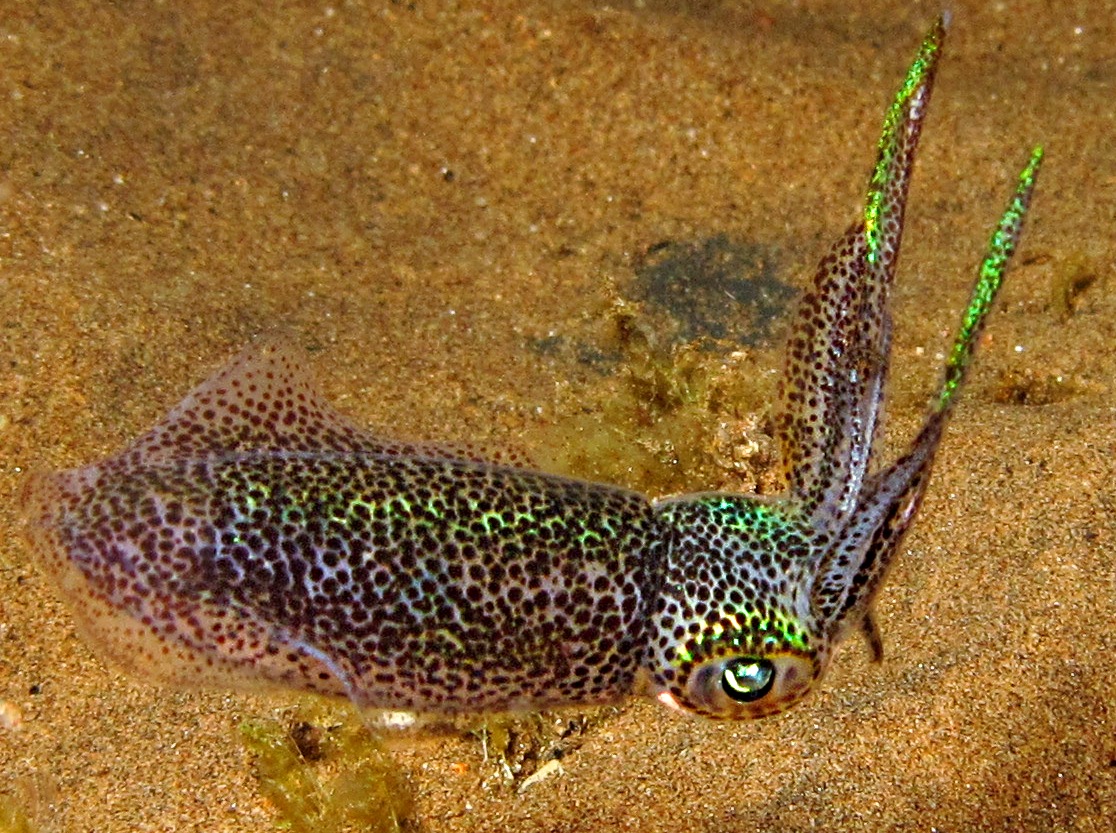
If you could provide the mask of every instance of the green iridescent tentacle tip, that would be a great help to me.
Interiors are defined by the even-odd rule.
[[[1036,149],[995,232],[926,421],[905,455],[883,462],[876,451],[891,350],[890,301],[911,171],[945,35],[944,19],[929,31],[885,120],[863,214],[832,246],[803,295],[789,338],[777,422],[787,488],[779,497],[706,492],[656,500],[612,486],[577,481],[526,469],[514,458],[472,447],[398,442],[361,429],[324,402],[295,352],[274,341],[252,346],[192,392],[160,423],[118,454],[79,469],[27,477],[20,499],[32,548],[71,606],[81,631],[106,657],[145,678],[187,686],[288,687],[348,698],[361,709],[446,713],[527,709],[614,702],[635,693],[710,718],[752,718],[782,712],[816,689],[838,645],[851,630],[866,633],[877,656],[882,650],[871,607],[924,494],[937,447],[1021,231],[1043,153]]]
[[[889,220],[901,227],[903,209],[914,153],[920,133],[924,111],[928,103],[948,18],[942,16],[928,32],[886,116],[878,147],[878,158],[870,179],[864,214],[865,258],[871,265],[883,255]],[[898,240],[892,228],[892,240]]]
[[[999,289],[1021,233],[1023,221],[1029,206],[1037,177],[1044,155],[1044,149],[1040,145],[1033,150],[1028,163],[1020,173],[1017,188],[1008,207],[991,236],[987,253],[980,267],[978,280],[964,314],[958,336],[947,360],[945,379],[937,403],[937,409],[942,412],[952,406],[970,363],[987,314]]]

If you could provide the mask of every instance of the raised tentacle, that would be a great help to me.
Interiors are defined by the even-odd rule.
[[[914,158],[946,28],[942,17],[928,33],[886,117],[862,218],[849,228],[820,263],[811,288],[803,296],[788,346],[779,423],[784,469],[790,490],[805,512],[838,529],[857,505],[878,427],[883,389],[887,374],[891,327],[888,301],[899,250],[906,197]]]
[[[1042,147],[1036,147],[1019,177],[1017,189],[993,233],[945,368],[943,380],[924,424],[908,452],[887,468],[867,478],[858,508],[839,546],[827,556],[810,596],[814,613],[831,634],[840,627],[858,625],[867,613],[924,496],[938,445],[973,356],[978,339],[1019,238],[1043,156]]]

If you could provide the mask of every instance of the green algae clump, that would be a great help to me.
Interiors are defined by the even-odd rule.
[[[616,298],[609,313],[614,352],[619,358],[617,373],[602,380],[593,390],[571,389],[556,421],[537,430],[532,446],[543,470],[624,486],[655,496],[692,490],[695,483],[738,491],[778,491],[777,450],[768,415],[777,396],[775,376],[756,371],[766,360],[774,363],[775,351],[710,349],[707,341],[675,343],[661,336],[649,323],[641,305]]]
[[[27,814],[13,796],[7,795],[0,795],[0,833],[35,833],[38,829]]]
[[[270,718],[255,718],[244,721],[239,728],[240,739],[253,759],[253,767],[263,795],[275,807],[279,817],[279,828],[297,833],[331,833],[355,829],[372,833],[397,833],[413,809],[413,797],[405,776],[375,735],[359,721],[333,719],[322,711],[299,713],[287,721]]]

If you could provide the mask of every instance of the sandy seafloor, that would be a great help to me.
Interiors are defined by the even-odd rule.
[[[78,638],[66,610],[24,547],[11,499],[28,468],[73,466],[104,456],[147,428],[195,384],[256,334],[279,328],[310,351],[327,394],[359,422],[404,436],[527,444],[575,411],[599,412],[624,369],[607,361],[603,317],[655,243],[727,237],[763,248],[784,280],[797,286],[858,209],[883,111],[937,8],[933,3],[836,3],[350,2],[13,3],[0,14],[0,479],[0,792],[16,796],[43,831],[261,831],[275,828],[235,726],[286,707],[288,697],[169,691],[109,671]],[[631,703],[592,727],[555,776],[520,794],[500,784],[476,740],[455,737],[401,744],[396,753],[417,798],[410,828],[431,831],[1112,830],[1116,822],[1116,316],[1113,233],[1116,198],[1116,16],[1110,3],[957,2],[914,182],[898,287],[891,415],[893,448],[916,427],[986,236],[1032,143],[1045,142],[1049,154],[1022,247],[945,443],[922,514],[878,606],[889,655],[874,667],[860,644],[845,646],[819,696],[779,719],[731,726],[681,718],[651,703]],[[742,371],[768,380],[779,365],[778,342],[743,348]],[[722,486],[704,473],[688,490]]]

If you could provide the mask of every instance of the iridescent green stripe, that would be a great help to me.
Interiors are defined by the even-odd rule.
[[[939,20],[926,36],[912,65],[886,116],[878,147],[879,155],[870,181],[864,212],[864,221],[867,261],[874,264],[878,258],[882,244],[882,218],[890,176],[889,172],[893,165],[900,145],[898,134],[906,120],[904,112],[921,87],[926,83],[934,67],[944,33],[943,21]]]
[[[679,646],[676,655],[676,664],[680,665],[711,657],[718,654],[746,653],[751,652],[773,654],[786,652],[803,654],[809,651],[810,645],[801,625],[796,619],[778,610],[765,617],[744,606],[732,611],[725,610],[723,620],[707,625],[693,637],[692,644],[697,650],[696,654],[685,644]],[[708,642],[718,647],[705,654],[704,648]]]
[[[984,320],[1002,283],[1006,269],[1018,241],[1044,153],[1043,147],[1039,146],[1033,150],[1029,161],[1020,174],[1017,187],[1007,209],[994,230],[967,308],[964,312],[961,325],[946,365],[945,376],[938,399],[937,410],[943,411],[949,408],[969,366]]]

